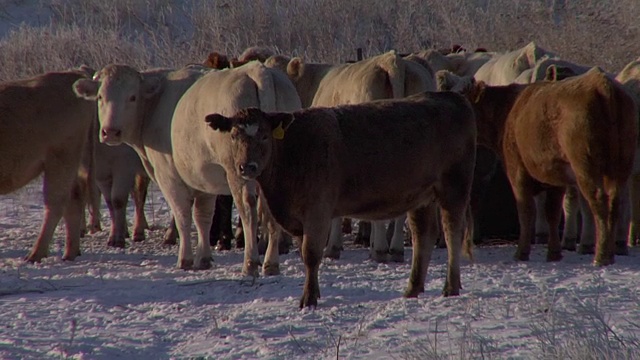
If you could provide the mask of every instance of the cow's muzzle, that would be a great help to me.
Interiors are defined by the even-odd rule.
[[[120,145],[122,142],[121,135],[122,131],[118,129],[106,128],[102,128],[100,136],[100,140],[102,143],[106,143],[108,145]]]
[[[247,162],[249,163],[241,164],[239,165],[238,169],[241,176],[246,179],[253,179],[257,177],[258,175],[258,165],[254,162]]]

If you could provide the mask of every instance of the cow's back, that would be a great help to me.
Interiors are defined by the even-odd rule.
[[[588,158],[583,158],[578,166],[596,168],[604,174],[617,179],[625,179],[629,176],[632,166],[638,131],[637,127],[638,111],[634,99],[616,82],[599,69],[595,68],[584,74],[558,82],[548,82],[532,84],[523,90],[515,104],[507,121],[505,135],[513,137],[519,149],[528,149],[523,157],[523,161],[528,168],[533,169],[533,164],[548,161],[545,157],[553,154],[547,149],[554,149],[564,157],[556,161],[569,161],[573,154],[589,154]]]
[[[42,171],[47,156],[54,156],[55,152],[73,151],[80,154],[95,112],[95,103],[77,98],[71,89],[74,81],[87,76],[83,71],[70,71],[44,74],[30,79],[8,82],[0,84],[0,147],[0,193],[11,192],[25,185]],[[75,167],[79,164],[69,164]]]

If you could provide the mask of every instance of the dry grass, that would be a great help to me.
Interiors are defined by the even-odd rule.
[[[111,62],[127,63],[142,68],[157,66],[176,66],[201,61],[212,50],[238,55],[246,46],[267,45],[282,53],[303,56],[310,61],[337,62],[355,58],[355,48],[362,47],[366,57],[394,48],[404,53],[430,47],[447,47],[456,42],[472,49],[479,46],[492,50],[502,51],[519,47],[532,40],[566,58],[579,63],[599,65],[610,71],[618,71],[628,62],[640,55],[640,29],[636,20],[640,17],[640,3],[635,0],[519,0],[390,0],[278,0],[266,1],[244,0],[197,0],[186,2],[174,0],[83,0],[39,1],[51,15],[50,22],[41,27],[19,26],[0,41],[0,81],[86,64],[97,68]],[[13,2],[2,2],[1,7]]]

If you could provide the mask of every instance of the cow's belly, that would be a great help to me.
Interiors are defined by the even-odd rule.
[[[556,158],[548,159],[544,161],[535,161],[534,159],[526,158],[522,158],[528,173],[535,179],[545,184],[556,186],[567,186],[576,184],[576,176],[570,164],[562,159]]]
[[[334,216],[347,216],[369,220],[380,220],[394,218],[420,206],[423,206],[433,200],[433,187],[435,183],[435,178],[424,178],[422,182],[411,181],[411,178],[399,178],[394,181],[383,183],[379,183],[374,181],[367,183],[362,183],[359,189],[355,191],[343,191],[339,197]]]
[[[213,163],[206,163],[204,164],[194,164],[183,169],[179,169],[180,176],[187,185],[196,190],[211,194],[220,195],[231,195],[225,171],[221,166]]]

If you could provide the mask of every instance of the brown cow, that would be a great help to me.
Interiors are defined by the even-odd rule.
[[[627,197],[627,182],[632,171],[638,131],[638,110],[634,100],[617,82],[611,79],[599,68],[593,68],[584,74],[558,82],[545,81],[529,85],[489,86],[469,79],[467,88],[459,88],[472,100],[478,120],[478,141],[485,144],[502,156],[517,203],[520,223],[520,237],[515,259],[528,261],[535,228],[535,216],[534,195],[543,190],[547,190],[546,217],[550,229],[557,229],[560,223],[562,199],[566,186],[577,185],[593,212],[598,236],[595,252],[594,264],[600,266],[614,263],[616,225],[621,218],[623,202]],[[550,231],[547,261],[557,261],[562,258],[560,240],[557,231]]]
[[[44,171],[43,189],[44,197],[44,222],[39,236],[26,260],[34,262],[48,256],[49,244],[60,218],[65,218],[66,234],[66,241],[63,259],[72,260],[80,254],[79,240],[81,233],[81,219],[85,200],[83,188],[80,183],[79,168],[85,143],[96,112],[94,103],[76,98],[70,86],[77,80],[91,76],[84,69],[62,72],[51,72],[31,78],[7,82],[0,84],[0,122],[2,126],[0,133],[0,194],[6,194],[23,187]]]
[[[454,93],[425,92],[400,100],[382,100],[356,105],[346,105],[330,108],[312,108],[290,113],[265,113],[256,109],[242,110],[231,118],[212,113],[205,118],[213,130],[209,138],[219,149],[220,162],[225,169],[230,183],[235,182],[240,185],[257,179],[273,218],[288,232],[302,239],[301,251],[306,270],[306,281],[300,307],[316,306],[319,296],[318,271],[333,218],[347,216],[372,220],[395,218],[407,212],[414,245],[411,275],[405,297],[414,297],[423,292],[426,272],[437,236],[436,207],[440,205],[449,253],[447,278],[443,295],[458,295],[460,288],[459,258],[463,237],[467,246],[471,242],[472,226],[468,204],[475,158],[476,134],[473,110],[463,97]],[[249,127],[257,129],[256,133],[243,131]]]

